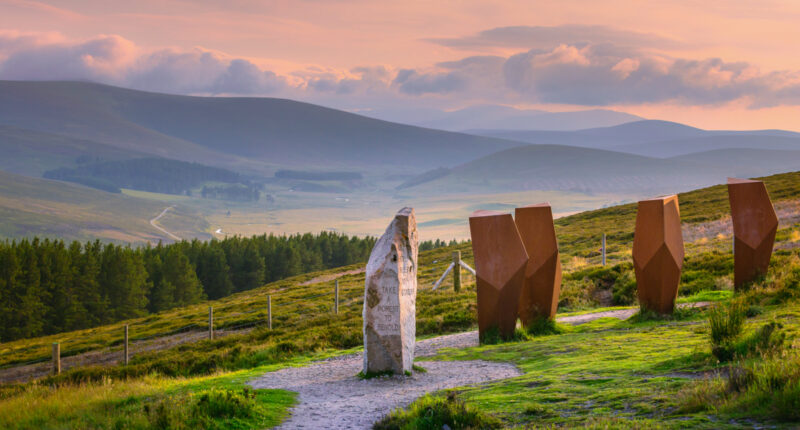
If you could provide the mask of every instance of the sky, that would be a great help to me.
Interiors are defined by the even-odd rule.
[[[243,0],[139,0],[135,1],[79,0],[42,1],[0,0],[0,79],[27,80],[87,80],[143,90],[193,95],[285,97],[358,112],[387,110],[454,109],[486,104],[561,111],[602,108],[622,111],[648,118],[671,120],[709,129],[800,129],[800,1],[751,0],[521,1]]]

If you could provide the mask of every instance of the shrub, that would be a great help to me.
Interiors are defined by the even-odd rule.
[[[702,311],[698,308],[688,307],[676,307],[671,314],[662,314],[641,306],[639,311],[626,320],[633,323],[639,323],[653,321],[666,321],[671,320],[676,321],[689,319]]]
[[[617,278],[612,287],[612,300],[614,305],[627,305],[632,304],[636,301],[637,287],[635,277],[631,271],[627,271]]]
[[[534,318],[526,328],[528,334],[535,336],[543,336],[559,334],[563,333],[564,330],[558,325],[554,319],[548,318]]]
[[[746,317],[747,308],[744,302],[740,300],[733,300],[727,305],[716,305],[709,310],[709,315],[710,337],[712,350],[712,354],[720,361],[728,361],[733,358],[734,352],[734,345],[736,341],[741,335]]]
[[[502,423],[498,419],[475,408],[467,405],[462,401],[456,398],[455,393],[449,392],[446,398],[425,396],[413,403],[406,411],[398,409],[374,424],[373,430],[409,430],[413,429],[426,430],[440,430],[446,426],[452,429],[498,429],[502,427]]]
[[[502,336],[498,328],[496,327],[491,327],[480,334],[480,345],[492,345],[507,342],[521,341],[528,340],[528,335],[524,330],[516,329],[511,336]]]
[[[209,418],[213,419],[226,418],[249,418],[253,416],[256,406],[255,392],[247,386],[241,390],[220,389],[216,388],[200,394],[196,403],[193,408],[193,414],[202,420]]]

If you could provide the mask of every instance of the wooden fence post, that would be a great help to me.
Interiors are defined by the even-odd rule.
[[[123,362],[126,367],[129,363],[129,326],[126,324],[124,327],[124,358]]]
[[[452,253],[453,265],[453,277],[454,291],[459,292],[461,288],[461,251],[456,251]]]
[[[209,306],[208,322],[209,338],[213,340],[214,336],[213,323],[213,307]]]
[[[58,375],[61,371],[60,352],[60,345],[57,341],[52,344],[52,370],[54,375]]]
[[[339,313],[339,282],[337,279],[335,282],[335,289],[334,293],[335,297],[334,308],[334,313],[337,314]]]
[[[603,233],[602,240],[602,265],[605,266],[606,264],[606,235],[607,234]]]
[[[272,330],[272,310],[271,299],[271,295],[268,295],[267,311],[268,321],[268,329]]]

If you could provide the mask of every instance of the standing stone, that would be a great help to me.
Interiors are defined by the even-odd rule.
[[[391,371],[398,375],[412,370],[415,342],[415,310],[417,283],[418,235],[413,207],[400,210],[372,250],[366,270],[366,281],[363,313],[364,357],[364,374]]]

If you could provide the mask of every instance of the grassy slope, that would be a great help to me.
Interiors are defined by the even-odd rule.
[[[83,389],[109,391],[70,414],[85,414],[65,422],[76,423],[89,419],[105,420],[114,415],[142,420],[146,405],[173,397],[188,399],[177,410],[189,409],[193,403],[187,391],[164,389],[183,384],[222,384],[268,366],[284,366],[360,346],[360,319],[364,274],[351,274],[340,278],[342,302],[339,315],[331,314],[333,280],[304,286],[300,284],[321,274],[311,274],[275,283],[213,303],[218,328],[265,321],[265,295],[273,294],[274,330],[257,329],[252,332],[136,356],[129,368],[85,369],[51,381],[61,383],[81,378],[113,380],[129,375],[132,382],[109,384],[90,384]],[[600,321],[567,334],[526,343],[484,347],[487,358],[516,361],[527,373],[521,381],[470,390],[466,397],[509,421],[548,422],[586,422],[589,412],[611,420],[621,409],[647,420],[654,408],[672,406],[670,398],[686,381],[662,375],[676,369],[706,369],[715,365],[702,357],[703,325],[695,315],[686,320],[667,324]],[[574,310],[595,304],[580,290],[596,288],[604,276],[591,273],[599,270],[594,255],[602,230],[612,237],[612,262],[628,259],[635,205],[627,205],[575,215],[556,222],[565,266],[564,295],[582,296],[584,301],[574,300],[565,310]],[[464,291],[456,295],[446,283],[439,292],[429,292],[429,288],[447,265],[451,249],[445,248],[421,254],[418,333],[423,336],[462,330],[475,326],[475,280],[466,278]],[[66,351],[117,345],[122,324],[1,345],[2,364],[46,356],[51,341],[60,340]],[[729,239],[714,238],[687,245],[688,265],[701,272],[707,265],[714,274],[712,282],[695,285],[698,289],[715,289],[730,279]],[[196,330],[205,330],[206,304],[130,321],[132,338],[164,333],[193,323]],[[703,222],[723,218],[728,208],[723,186],[681,195],[684,223]],[[800,184],[797,173],[767,178],[768,187],[775,201],[796,198]],[[73,395],[59,390],[44,397],[41,408],[31,412],[30,419],[42,419],[42,412],[62,394],[69,399]],[[780,231],[779,242],[791,245],[800,238],[797,225]],[[126,395],[128,384],[144,384],[149,395]],[[779,265],[796,256],[797,250],[777,252],[775,264]],[[794,324],[795,312],[769,309],[762,319],[783,311],[787,323]],[[20,397],[14,395],[0,403],[0,410],[11,411]],[[567,404],[538,411],[547,396],[559,397],[550,402]],[[472,263],[471,248],[466,244],[459,246],[467,262]],[[452,352],[451,358],[472,356],[482,350]],[[524,393],[537,400],[531,410],[522,404]],[[279,417],[289,403],[277,403],[272,418]],[[174,377],[137,378],[154,371]],[[353,266],[323,273],[336,273],[357,268]],[[196,376],[220,371],[219,377]],[[684,285],[694,285],[694,279],[684,279]],[[630,272],[623,263],[616,270]],[[537,380],[550,380],[549,384],[537,385]],[[650,379],[643,373],[661,375]]]
[[[696,378],[721,367],[709,352],[708,331],[703,312],[697,312],[680,321],[639,323],[609,319],[601,319],[555,336],[538,337],[530,341],[467,349],[441,351],[439,360],[486,359],[513,362],[526,374],[511,381],[481,387],[460,389],[460,396],[484,410],[501,417],[507,424],[544,426],[549,425],[652,428],[657,427],[729,428],[750,428],[756,422],[770,422],[767,418],[748,416],[748,412],[727,410],[686,413],[679,410],[683,405],[683,390]],[[792,340],[800,334],[800,306],[795,304],[788,307],[771,307],[763,314],[749,321],[746,330],[753,331],[768,321],[779,319]],[[771,423],[780,427],[787,424]]]
[[[0,170],[29,176],[40,177],[45,171],[62,167],[77,167],[76,159],[81,156],[98,157],[104,160],[113,160],[140,157],[144,154],[120,149],[88,140],[72,138],[55,134],[37,132],[15,127],[0,125]]]
[[[55,181],[32,178],[0,172],[0,238],[47,237],[68,240],[92,240],[96,238],[122,243],[143,243],[148,241],[170,240],[149,224],[149,220],[159,214],[167,205],[156,201],[105,192],[81,186]],[[201,228],[193,214],[187,213],[187,209],[181,208],[165,223],[194,225],[190,229]]]

